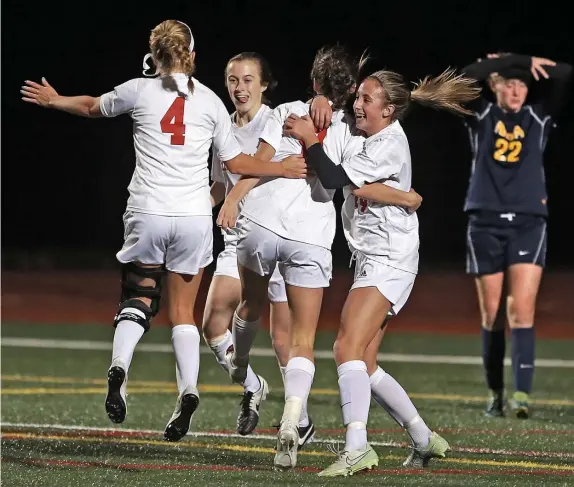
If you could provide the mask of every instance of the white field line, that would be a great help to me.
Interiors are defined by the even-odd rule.
[[[0,428],[16,428],[26,430],[49,430],[72,431],[83,431],[103,434],[112,432],[145,436],[163,436],[163,431],[153,430],[100,427],[94,427],[75,425],[51,424],[21,423],[1,422]],[[574,458],[574,453],[564,452],[553,452],[531,451],[496,449],[458,446],[452,450],[462,453],[515,456],[570,459]],[[224,438],[238,438],[246,440],[266,440],[277,441],[277,435],[259,434],[252,434],[247,437],[235,433],[200,431],[195,431],[187,433],[188,437],[198,438],[203,437]],[[373,446],[399,448],[407,448],[410,444],[406,442],[380,441],[368,441]],[[316,435],[311,443],[320,444],[340,444],[342,439],[322,438]],[[174,444],[166,442],[166,447]]]
[[[3,337],[0,342],[1,346],[10,347],[57,349],[97,351],[112,351],[112,342],[79,340],[51,339],[11,337]],[[482,358],[477,356],[418,354],[404,354],[380,353],[377,359],[383,363],[397,362],[406,363],[456,365],[482,365]],[[574,368],[574,360],[552,359],[537,358],[535,367],[554,368]],[[172,344],[142,343],[137,346],[137,352],[173,353]],[[254,357],[275,357],[273,349],[254,347],[249,354]],[[329,350],[316,350],[314,354],[316,359],[333,359],[333,353]],[[208,347],[202,346],[201,353],[206,354],[212,353]],[[505,361],[505,365],[510,366],[511,362],[508,357]]]

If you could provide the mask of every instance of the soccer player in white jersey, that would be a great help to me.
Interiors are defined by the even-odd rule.
[[[331,256],[330,249],[335,233],[335,210],[332,202],[333,190],[326,190],[315,176],[297,184],[287,184],[277,179],[263,183],[246,197],[237,225],[241,234],[237,248],[243,298],[235,314],[233,324],[233,352],[226,356],[230,369],[230,375],[235,382],[243,382],[247,373],[249,352],[258,328],[268,282],[277,266],[285,280],[292,322],[290,355],[284,379],[286,403],[278,435],[275,465],[282,468],[290,468],[296,465],[297,451],[304,441],[300,433],[305,424],[305,409],[314,374],[313,347],[324,287],[328,287],[331,276]],[[328,94],[333,103],[333,121],[327,130],[320,135],[325,151],[335,159],[342,160],[344,148],[350,135],[350,119],[342,109],[356,86],[358,68],[342,47],[322,48],[316,55],[311,74],[315,92]],[[281,160],[290,155],[302,153],[302,145],[296,140],[282,135],[284,121],[292,113],[303,115],[308,114],[309,104],[298,101],[281,105],[274,110],[261,136],[261,143],[256,156]],[[235,203],[246,195],[245,188],[253,187],[257,181],[250,179],[238,182],[226,199],[217,221],[225,227],[233,223],[237,210]]]
[[[253,154],[257,151],[260,136],[272,111],[268,104],[268,95],[276,85],[267,60],[257,52],[244,52],[234,56],[228,61],[225,71],[225,82],[230,98],[236,109],[231,116],[233,132],[244,153]],[[232,336],[229,330],[234,312],[240,302],[241,290],[236,250],[239,234],[236,228],[222,229],[225,247],[218,257],[216,269],[209,290],[204,312],[203,329],[204,338],[216,356],[220,365],[227,371],[226,353],[232,345]],[[290,343],[290,315],[283,278],[277,267],[271,277],[268,289],[268,298],[270,302],[270,329],[273,346],[283,376],[288,359]],[[268,392],[268,385],[264,378],[255,374],[249,365],[245,382],[242,384],[245,389],[237,421],[237,432],[243,435],[250,434],[257,425],[260,413],[260,407]],[[219,205],[241,177],[226,169],[216,155],[212,162],[212,183],[211,192],[214,207]],[[311,420],[301,435],[309,439],[313,436],[314,428]]]
[[[125,242],[116,259],[122,264],[122,287],[121,302],[114,320],[115,330],[111,365],[108,371],[108,391],[105,402],[107,414],[113,423],[122,423],[126,416],[126,387],[129,368],[135,348],[144,333],[149,330],[151,320],[158,312],[163,278],[166,274],[169,294],[168,313],[173,328],[172,342],[176,358],[179,393],[174,414],[166,426],[164,436],[167,441],[177,441],[186,434],[199,400],[197,389],[200,335],[193,318],[193,310],[203,270],[212,260],[212,211],[209,186],[208,153],[212,144],[217,155],[233,173],[274,176],[305,177],[304,163],[298,161],[290,166],[259,161],[243,153],[233,134],[229,116],[222,101],[208,88],[193,77],[195,52],[192,32],[186,24],[175,20],[167,20],[156,26],[150,36],[151,54],[161,76],[153,79],[138,78],[127,81],[100,97],[83,96],[69,97],[61,96],[43,79],[41,84],[28,81],[22,89],[24,101],[86,117],[111,117],[128,113],[134,121],[133,138],[136,157],[136,167],[128,189],[130,194],[124,218]]]
[[[362,188],[376,181],[409,192],[411,185],[411,160],[408,140],[399,121],[403,118],[411,101],[461,114],[468,112],[460,105],[477,97],[481,90],[473,85],[474,80],[457,76],[448,70],[436,79],[426,78],[412,91],[408,90],[399,74],[387,71],[377,71],[366,78],[360,85],[354,105],[357,130],[347,146],[342,164],[331,161],[318,142],[311,118],[290,117],[285,125],[286,133],[302,140],[307,149],[307,160],[326,188],[345,187],[345,200],[342,213],[344,232],[355,261],[354,281],[343,309],[339,331],[334,347],[339,383],[343,420],[347,429],[345,447],[336,462],[318,475],[325,476],[345,476],[378,465],[378,456],[367,441],[367,425],[371,394],[409,434],[414,447],[404,466],[415,468],[426,466],[431,458],[444,456],[450,448],[445,440],[427,427],[404,390],[392,377],[377,366],[376,358],[388,316],[395,316],[405,304],[412,289],[418,269],[418,220],[416,215],[398,206],[377,204],[354,195],[352,188]]]

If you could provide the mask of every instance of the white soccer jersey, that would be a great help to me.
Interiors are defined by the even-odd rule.
[[[170,216],[212,215],[210,198],[208,160],[211,144],[221,160],[228,161],[242,152],[232,132],[229,115],[221,99],[207,87],[193,77],[194,91],[189,93],[187,85],[189,77],[181,72],[155,78],[139,78],[128,81],[118,86],[112,91],[101,96],[100,107],[102,114],[108,118],[127,113],[133,118],[133,135],[136,158],[136,166],[128,189],[130,194],[126,209],[138,212]]]
[[[352,251],[359,251],[376,261],[412,273],[418,273],[418,252],[419,244],[417,213],[409,215],[406,210],[396,206],[383,205],[355,197],[347,186],[344,190],[345,201],[342,210],[342,220],[345,235]],[[399,122],[395,121],[380,132],[368,138],[353,136],[345,152],[343,166],[349,178],[355,186],[360,188],[369,183],[379,182],[404,191],[409,191],[411,187],[411,160],[408,140]]]
[[[261,106],[254,118],[244,126],[237,126],[234,120],[235,116],[235,112],[230,116],[232,129],[236,139],[240,146],[243,153],[253,155],[257,152],[260,137],[273,110],[265,104]],[[212,159],[211,177],[213,181],[219,182],[225,184],[227,195],[242,176],[230,172],[215,153]]]
[[[236,125],[234,121],[235,113],[231,115],[231,123],[233,132],[241,148],[242,152],[253,156],[257,151],[260,137],[273,110],[265,104],[261,106],[254,118],[247,124],[240,127]],[[215,153],[212,159],[211,177],[213,181],[219,182],[224,184],[226,189],[226,196],[231,191],[241,176],[231,172],[225,166],[225,165]],[[222,231],[225,243],[235,243],[239,237],[238,231],[233,228],[229,228]],[[258,192],[261,185],[252,189],[251,192]],[[239,204],[239,211],[243,206],[243,200]]]
[[[284,238],[315,245],[330,249],[334,238],[336,225],[336,214],[332,200],[335,190],[325,190],[316,176],[311,176],[304,179],[292,179],[280,178],[272,179],[259,186],[256,191],[250,192],[245,199],[242,213],[253,221]],[[272,161],[280,161],[291,155],[302,154],[302,144],[292,137],[282,137],[283,127],[285,121],[291,113],[303,116],[309,114],[309,105],[300,101],[282,104],[274,109],[260,138],[271,145],[276,151]],[[350,136],[351,119],[340,110],[333,114],[332,122],[323,141],[323,146],[326,153],[337,165],[342,161],[345,146]]]

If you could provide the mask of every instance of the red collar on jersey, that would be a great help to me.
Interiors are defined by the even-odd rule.
[[[322,147],[325,136],[326,138],[327,129],[323,129],[317,133],[316,134],[318,138],[320,144]],[[301,155],[304,157],[306,157],[306,148],[303,146]]]

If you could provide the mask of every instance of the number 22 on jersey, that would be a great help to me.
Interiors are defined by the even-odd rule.
[[[170,141],[171,145],[184,145],[185,141],[185,130],[184,117],[185,99],[182,97],[177,97],[163,116],[160,122],[161,131],[164,133],[172,133]]]
[[[498,138],[495,143],[496,149],[494,153],[494,159],[500,162],[505,162],[514,163],[519,161],[520,153],[522,149],[522,142],[515,140],[510,142],[503,138]]]

